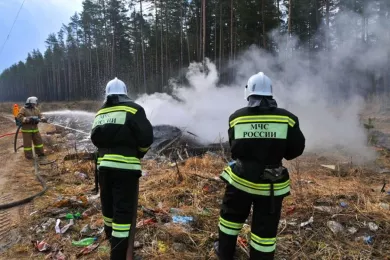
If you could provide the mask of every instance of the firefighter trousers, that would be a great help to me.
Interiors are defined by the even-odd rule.
[[[122,260],[129,259],[125,256],[133,256],[133,249],[135,233],[138,201],[139,181],[138,173],[130,171],[121,171],[116,169],[108,170],[99,170],[99,175],[100,193],[106,237],[110,240],[111,248],[110,260]]]
[[[240,231],[249,215],[253,203],[253,213],[251,226],[250,249],[250,260],[273,260],[276,246],[276,236],[282,208],[283,197],[274,197],[274,210],[271,214],[271,197],[254,195],[245,192],[238,189],[233,186],[228,184],[226,188],[220,213],[219,224],[219,236],[218,253],[220,260],[232,260],[235,252],[237,237]]]
[[[44,156],[43,144],[41,136],[37,128],[36,130],[35,130],[22,130],[23,140],[24,154],[26,158],[31,159],[33,158],[33,146],[37,156]]]

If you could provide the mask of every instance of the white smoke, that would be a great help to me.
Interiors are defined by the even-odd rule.
[[[144,107],[148,117],[154,125],[161,124],[169,124],[185,128],[201,137],[206,142],[219,142],[221,137],[226,141],[229,115],[246,104],[244,97],[244,87],[248,78],[259,71],[263,71],[272,79],[274,88],[274,96],[280,107],[285,108],[299,117],[300,126],[306,138],[306,151],[314,151],[332,149],[336,147],[342,147],[344,151],[354,156],[372,157],[371,149],[367,148],[367,136],[364,128],[359,121],[359,112],[364,108],[365,104],[361,94],[370,87],[372,83],[364,72],[379,70],[387,63],[390,43],[390,37],[378,38],[371,46],[354,37],[345,37],[345,32],[353,32],[357,25],[348,21],[359,21],[360,16],[356,14],[346,13],[335,18],[335,25],[339,20],[340,28],[333,28],[334,32],[338,33],[342,36],[333,41],[336,46],[330,50],[320,51],[308,57],[308,52],[297,47],[297,40],[293,38],[287,41],[287,37],[274,34],[273,39],[279,43],[279,53],[271,55],[253,46],[239,56],[230,66],[235,72],[234,83],[229,86],[220,86],[218,72],[215,64],[206,59],[205,65],[208,70],[203,70],[201,64],[195,63],[190,65],[187,75],[189,86],[174,85],[174,93],[181,101],[166,94],[143,95],[135,101]],[[368,30],[378,35],[389,35],[387,31],[389,27],[388,21],[384,24],[378,20],[369,24]]]

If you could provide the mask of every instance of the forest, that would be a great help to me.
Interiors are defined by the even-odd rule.
[[[68,24],[63,24],[59,31],[48,36],[46,42],[47,50],[33,50],[28,54],[26,60],[13,65],[0,74],[0,101],[20,101],[31,95],[38,96],[40,100],[51,101],[92,100],[101,98],[106,83],[115,76],[122,79],[133,93],[169,92],[171,78],[185,78],[185,72],[191,62],[201,62],[208,58],[217,66],[221,82],[229,83],[232,77],[228,64],[251,46],[256,46],[275,56],[285,48],[272,35],[276,33],[288,36],[295,35],[297,42],[291,52],[303,50],[309,54],[338,48],[337,22],[334,18],[339,12],[352,11],[360,15],[361,19],[351,21],[356,28],[354,41],[370,46],[378,45],[378,37],[386,37],[390,40],[390,33],[382,35],[368,29],[370,24],[386,21],[390,21],[390,1],[386,0],[84,0],[82,12],[73,14]],[[389,88],[390,70],[390,50],[387,46],[387,63],[374,70],[367,69],[367,76],[373,83],[370,89],[383,91]]]

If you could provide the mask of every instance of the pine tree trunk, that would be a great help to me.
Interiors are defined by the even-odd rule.
[[[144,42],[143,35],[143,21],[142,4],[142,0],[140,0],[140,7],[141,21],[140,30],[141,40],[142,56],[143,74],[143,89],[144,93],[147,93],[146,78],[146,73],[145,56]]]

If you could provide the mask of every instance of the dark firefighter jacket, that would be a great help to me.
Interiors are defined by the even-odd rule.
[[[141,170],[140,159],[143,158],[153,142],[153,129],[151,124],[147,118],[144,109],[139,105],[133,102],[126,95],[110,95],[107,99],[102,108],[97,112],[92,126],[91,139],[93,143],[98,149],[99,156],[98,161],[98,169],[105,168],[129,171],[138,171],[141,176]]]
[[[290,184],[289,175],[287,169],[282,166],[282,159],[291,160],[299,156],[303,153],[305,146],[305,138],[299,127],[299,123],[298,118],[287,110],[267,105],[261,105],[253,107],[245,107],[234,112],[229,118],[229,129],[228,131],[232,157],[236,162],[226,167],[221,176],[222,179],[239,189],[255,195],[270,196],[271,187],[270,183],[273,183],[273,196],[284,196],[290,194]],[[277,178],[272,180],[264,175],[265,169],[279,169],[283,174]]]
[[[22,133],[37,133],[39,132],[38,128],[38,124],[37,121],[30,121],[27,119],[34,117],[36,117],[40,119],[42,118],[42,115],[40,111],[37,107],[29,107],[25,106],[20,109],[18,114],[16,118],[21,122],[22,126]]]

